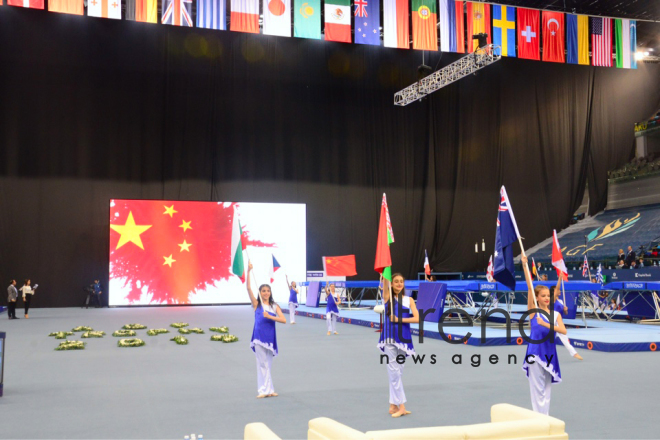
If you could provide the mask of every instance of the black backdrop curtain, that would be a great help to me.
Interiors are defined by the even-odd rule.
[[[29,277],[44,286],[38,306],[68,306],[80,303],[80,287],[99,276],[107,284],[109,198],[294,202],[307,204],[308,269],[321,268],[320,256],[356,253],[360,279],[374,278],[373,263],[381,193],[387,193],[396,242],[392,245],[394,269],[412,277],[421,269],[425,248],[435,269],[455,271],[485,267],[485,258],[474,254],[474,244],[483,238],[492,253],[499,186],[505,184],[528,247],[566,225],[580,202],[588,180],[591,214],[605,208],[607,171],[630,159],[634,122],[645,118],[657,107],[659,66],[640,64],[637,72],[506,59],[403,109],[393,106],[393,93],[414,81],[421,56],[419,52],[98,19],[3,7],[0,11],[0,274],[4,279]],[[458,58],[455,54],[430,54],[430,64],[443,66]]]

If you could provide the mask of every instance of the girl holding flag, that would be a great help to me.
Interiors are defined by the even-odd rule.
[[[278,353],[275,324],[277,322],[286,324],[286,320],[279,306],[274,302],[271,291],[270,285],[266,284],[259,286],[259,295],[255,298],[250,285],[250,273],[253,268],[252,264],[248,261],[247,285],[247,289],[255,314],[255,320],[251,342],[251,347],[256,356],[258,379],[258,393],[257,398],[272,397],[277,397],[278,395],[274,390],[271,375],[272,360]]]
[[[296,309],[298,306],[298,301],[297,299],[299,292],[295,282],[296,281],[289,283],[288,276],[286,276],[286,280],[289,287],[290,293],[289,303],[290,319],[292,325],[295,324],[295,317]]]
[[[528,310],[542,310],[555,319],[553,324],[541,313],[530,313],[531,331],[530,338],[534,341],[546,340],[542,342],[530,342],[527,347],[527,351],[523,365],[523,369],[526,373],[529,381],[533,411],[548,415],[551,396],[551,387],[553,383],[560,383],[562,379],[557,354],[555,339],[550,331],[566,335],[566,330],[560,314],[554,312],[550,315],[550,290],[545,286],[539,285],[534,288],[529,270],[527,257],[523,254],[521,258],[528,288]]]
[[[407,357],[415,353],[410,330],[410,323],[419,323],[419,315],[414,300],[404,294],[404,278],[399,272],[392,276],[391,289],[389,280],[385,277],[383,279],[384,325],[379,339],[378,348],[387,355],[389,384],[390,395],[389,400],[389,412],[394,419],[411,413],[405,409],[406,398],[402,381],[402,376],[404,364],[399,364],[396,358],[400,355]],[[395,299],[390,304],[390,290]]]
[[[341,297],[336,296],[335,287],[335,283],[329,283],[326,288],[327,298],[326,314],[327,328],[327,335],[331,335],[334,331],[335,336],[339,334],[336,330],[336,322],[339,315],[338,304],[341,304]]]

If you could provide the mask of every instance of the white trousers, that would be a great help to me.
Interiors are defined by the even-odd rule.
[[[567,335],[557,333],[557,335],[561,341],[568,351],[571,356],[575,356],[577,353],[576,349],[572,346]]]
[[[399,405],[405,403],[406,399],[402,379],[403,370],[405,364],[399,364],[396,360],[398,355],[405,355],[406,353],[392,344],[386,344],[384,347],[384,352],[388,357],[388,362],[387,369],[389,381],[389,392],[390,396],[389,401],[390,404]]]
[[[528,378],[530,387],[532,406],[534,411],[548,416],[551,397],[552,376],[537,361],[533,364],[529,364],[529,374]]]
[[[336,332],[336,327],[337,315],[328,313],[326,316],[327,326],[327,331],[330,332]]]
[[[295,323],[295,313],[298,306],[296,303],[291,303],[290,301],[289,305],[290,317],[290,321],[291,323]]]
[[[271,369],[273,357],[273,352],[259,345],[255,345],[255,351],[257,367],[258,391],[258,395],[266,395],[275,393],[271,376]]]

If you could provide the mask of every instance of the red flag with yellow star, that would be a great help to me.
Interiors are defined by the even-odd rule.
[[[123,280],[126,294],[125,301],[129,304],[189,304],[191,295],[231,276],[231,237],[235,203],[165,201],[143,200],[112,200],[110,214],[110,278]],[[247,238],[247,245],[259,247],[270,247],[274,245]],[[249,231],[249,224],[244,228]]]

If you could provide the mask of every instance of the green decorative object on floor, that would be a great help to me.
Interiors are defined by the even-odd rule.
[[[189,324],[188,323],[184,323],[180,322],[178,323],[174,323],[170,325],[171,327],[176,328],[181,328],[189,326]]]
[[[64,342],[60,342],[59,346],[55,348],[56,351],[71,350],[81,350],[85,348],[85,343],[81,341],[62,341]]]
[[[190,332],[193,333],[200,334],[204,334],[204,331],[200,328],[196,328],[198,327],[189,329]]]
[[[122,328],[126,330],[135,330],[146,329],[147,327],[147,326],[140,324],[127,324],[122,327]]]
[[[92,328],[88,326],[79,326],[72,329],[72,332],[80,332],[93,331],[93,328]]]
[[[212,335],[211,337],[211,341],[220,341],[226,343],[230,343],[238,341],[238,338],[234,335]]]
[[[88,332],[84,332],[81,336],[81,338],[102,338],[105,334],[105,332],[103,331],[92,331]]]
[[[57,339],[66,339],[67,336],[70,336],[74,334],[73,332],[65,331],[62,331],[58,332],[52,332],[47,336],[51,337],[55,337]]]
[[[188,339],[183,336],[180,336],[178,335],[171,339],[171,341],[173,341],[179,345],[187,345],[188,343]]]
[[[118,330],[114,332],[113,332],[112,336],[117,337],[123,337],[136,336],[136,332],[133,330]]]
[[[224,326],[220,327],[212,327],[208,329],[213,332],[224,333],[228,333],[229,330],[228,327]]]
[[[147,331],[147,335],[151,336],[155,336],[159,334],[169,333],[169,330],[162,328],[160,329],[151,329]]]
[[[141,339],[137,338],[133,338],[131,339],[120,339],[118,342],[118,347],[136,347],[143,346],[147,343]]]
[[[190,334],[191,332],[191,330],[190,329],[180,328],[179,327],[178,332],[181,334]]]

